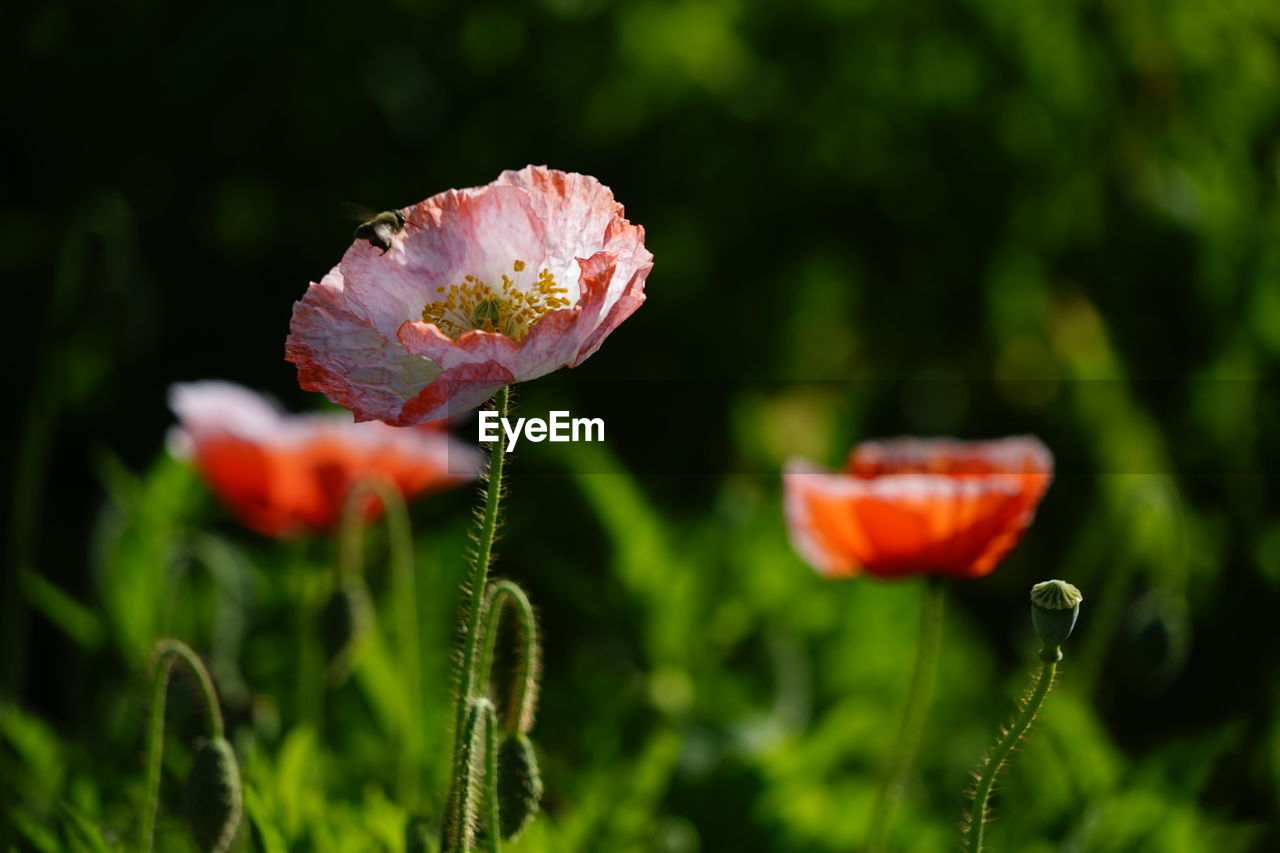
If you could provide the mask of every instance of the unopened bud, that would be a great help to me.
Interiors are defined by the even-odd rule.
[[[202,743],[196,751],[187,781],[185,809],[187,820],[199,849],[205,853],[222,853],[229,849],[235,837],[242,816],[242,795],[239,769],[231,746],[223,737],[215,737]]]
[[[1047,661],[1061,660],[1060,646],[1070,635],[1075,625],[1083,597],[1077,587],[1062,580],[1051,580],[1034,585],[1031,592],[1031,612],[1033,625],[1042,643],[1041,658]]]
[[[372,625],[373,609],[366,585],[359,576],[354,575],[342,579],[325,604],[320,614],[320,626],[321,638],[328,666],[330,681],[336,685],[345,681],[353,666]]]
[[[523,831],[539,812],[543,789],[543,784],[534,748],[528,737],[521,732],[504,738],[500,746],[498,760],[498,777],[499,813],[501,832],[504,840],[513,840]]]

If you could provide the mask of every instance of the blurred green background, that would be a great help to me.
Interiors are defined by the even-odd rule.
[[[3,831],[15,849],[90,849],[132,838],[142,784],[140,683],[150,641],[175,633],[211,659],[252,796],[243,850],[399,850],[406,815],[440,799],[449,639],[471,490],[436,496],[415,507],[430,732],[420,766],[431,796],[410,803],[390,761],[401,716],[388,634],[318,715],[295,683],[315,651],[308,615],[336,548],[329,538],[279,547],[236,528],[187,469],[163,454],[168,383],[214,376],[269,390],[295,408],[317,407],[282,356],[292,301],[335,263],[351,238],[339,202],[396,207],[533,162],[598,175],[646,228],[656,263],[645,304],[584,367],[521,391],[530,414],[555,400],[609,419],[609,445],[517,454],[498,571],[526,585],[546,624],[545,695],[536,733],[546,772],[548,812],[517,850],[600,851],[853,850],[859,845],[913,655],[919,584],[825,583],[786,544],[776,470],[793,453],[835,466],[855,441],[878,434],[1040,435],[1056,453],[1059,474],[1026,541],[992,577],[953,588],[935,710],[894,836],[894,850],[951,850],[969,769],[1011,707],[1033,655],[1025,592],[1048,576],[1073,580],[1087,597],[1062,684],[1007,781],[990,838],[994,850],[1241,851],[1280,849],[1280,664],[1274,652],[1280,592],[1280,501],[1272,486],[1280,421],[1280,5],[1270,2],[650,2],[262,4],[233,1],[209,5],[42,3],[11,10],[3,39],[6,172],[0,215],[0,271],[8,285],[9,531],[3,578]],[[185,849],[175,803],[192,730],[175,698],[160,849]],[[373,561],[370,575],[384,614],[387,576]]]

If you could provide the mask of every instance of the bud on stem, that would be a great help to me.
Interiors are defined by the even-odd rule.
[[[1018,713],[1008,728],[1004,729],[973,775],[977,781],[974,788],[971,809],[964,822],[963,841],[965,849],[975,853],[982,851],[989,799],[999,774],[1015,749],[1035,721],[1047,695],[1055,681],[1058,664],[1062,657],[1061,646],[1074,627],[1082,596],[1076,587],[1061,580],[1051,580],[1035,585],[1031,591],[1033,624],[1042,644],[1039,654],[1042,663],[1032,686],[1018,703]]]
[[[202,743],[197,749],[187,781],[185,808],[187,820],[200,850],[206,853],[223,853],[230,848],[239,825],[242,813],[242,795],[240,775],[232,747],[223,737],[216,737]]]
[[[498,777],[499,821],[503,840],[510,841],[516,839],[536,816],[540,810],[543,786],[535,750],[527,735],[523,733],[514,733],[504,738],[499,749],[497,764]]]
[[[328,678],[331,685],[340,686],[349,676],[372,630],[373,607],[367,586],[359,575],[353,574],[340,579],[320,612],[320,633],[328,669]]]
[[[1060,647],[1073,631],[1083,597],[1079,590],[1073,585],[1061,580],[1050,580],[1035,585],[1031,592],[1031,614],[1033,626],[1043,645],[1039,653],[1043,662],[1060,661],[1062,657]]]
[[[423,716],[423,697],[417,605],[417,591],[414,575],[412,535],[408,511],[402,493],[392,481],[382,476],[366,476],[352,485],[346,496],[340,530],[339,556],[335,591],[321,615],[326,651],[330,652],[329,673],[331,683],[341,683],[354,665],[372,621],[373,611],[364,581],[366,516],[370,501],[376,499],[384,510],[387,533],[397,651],[407,700],[399,734],[400,792],[407,799],[414,800],[423,747],[420,726]],[[350,622],[351,635],[344,645],[339,635],[344,621]]]
[[[149,852],[153,848],[155,821],[158,808],[161,762],[165,735],[165,715],[168,684],[175,664],[181,663],[191,675],[206,716],[208,738],[197,751],[188,782],[187,814],[192,830],[201,849],[210,853],[221,853],[229,847],[240,821],[240,776],[232,749],[225,739],[222,716],[212,679],[202,661],[189,646],[176,639],[164,639],[157,642],[153,650],[151,669],[152,689],[150,713],[147,732],[147,758],[146,783],[141,830],[141,849]]]

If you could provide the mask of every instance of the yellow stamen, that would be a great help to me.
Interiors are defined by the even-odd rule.
[[[500,286],[495,288],[472,275],[465,275],[462,283],[436,289],[443,297],[426,305],[422,312],[423,322],[434,323],[442,332],[454,339],[469,331],[476,330],[501,333],[518,342],[524,338],[535,323],[547,312],[570,306],[567,288],[559,286],[548,268],[538,272],[537,281],[522,290],[507,274],[502,274]],[[524,260],[516,260],[513,265],[513,272],[522,272],[526,267]]]

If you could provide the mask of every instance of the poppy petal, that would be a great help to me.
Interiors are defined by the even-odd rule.
[[[1016,438],[998,442],[972,443],[907,439],[861,445],[853,453],[851,467],[857,474],[832,474],[798,460],[789,463],[784,473],[787,520],[796,549],[820,572],[832,576],[852,576],[863,572],[883,578],[925,573],[940,573],[969,578],[988,574],[1021,539],[1051,479],[1052,455],[1034,438]]]

